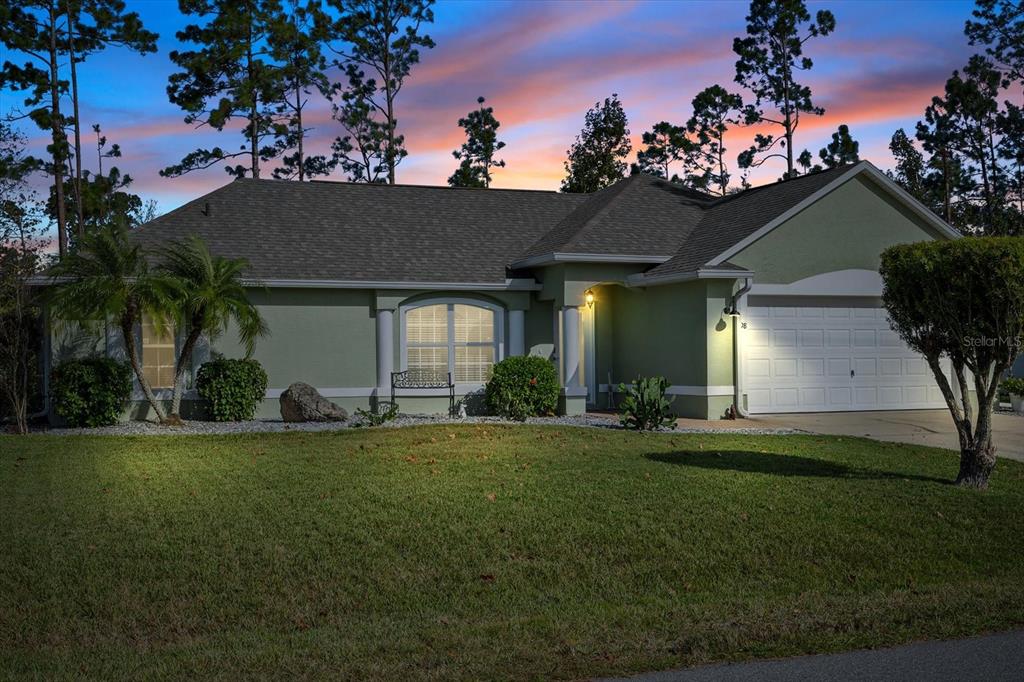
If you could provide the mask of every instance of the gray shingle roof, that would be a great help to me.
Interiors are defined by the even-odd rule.
[[[264,280],[319,280],[501,284],[510,276],[510,265],[527,258],[557,253],[663,257],[668,260],[646,272],[652,277],[693,271],[851,169],[847,166],[716,198],[655,177],[637,175],[591,195],[519,190],[374,185],[334,182],[300,182],[269,180],[236,180],[137,229],[136,237],[149,247],[195,234],[204,238],[214,253],[248,259],[251,276]]]
[[[851,165],[796,177],[786,181],[752,188],[717,200],[706,209],[699,223],[671,259],[648,271],[646,275],[656,277],[694,271],[815,193],[851,169]]]
[[[704,207],[714,200],[709,196],[650,175],[634,175],[592,195],[521,255],[523,259],[553,253],[608,254],[617,255],[670,256],[675,253],[701,219]]]
[[[506,265],[585,200],[587,196],[537,191],[377,185],[331,182],[301,182],[247,179],[235,181],[150,222],[136,232],[144,244],[153,245],[193,234],[201,235],[214,253],[249,259],[251,276],[264,279],[487,283],[500,283],[506,280]]]

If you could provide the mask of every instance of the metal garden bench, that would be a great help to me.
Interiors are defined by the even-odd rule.
[[[391,404],[397,405],[396,399],[397,389],[436,389],[447,388],[449,397],[449,416],[454,415],[455,411],[455,386],[452,373],[448,372],[443,374],[435,371],[410,369],[404,371],[391,373]]]

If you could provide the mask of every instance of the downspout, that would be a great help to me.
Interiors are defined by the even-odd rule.
[[[749,416],[742,404],[742,395],[740,359],[739,330],[738,315],[732,317],[733,341],[734,400],[733,406],[735,415],[747,419]],[[737,312],[737,301],[748,293],[752,287],[753,279],[748,277],[744,279],[744,286],[732,296],[727,311]]]

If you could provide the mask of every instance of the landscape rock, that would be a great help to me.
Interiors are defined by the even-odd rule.
[[[284,422],[339,422],[348,420],[347,411],[331,402],[319,394],[315,388],[305,383],[297,382],[290,385],[280,396],[280,411]]]

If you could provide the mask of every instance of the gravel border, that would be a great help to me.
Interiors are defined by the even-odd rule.
[[[31,430],[31,434],[48,435],[217,435],[253,433],[313,432],[346,430],[364,426],[356,418],[343,422],[301,423],[286,423],[280,420],[267,419],[239,422],[186,421],[182,426],[162,426],[152,421],[134,421],[121,423],[111,426],[92,428],[40,428]],[[478,416],[455,418],[438,415],[401,415],[395,419],[380,426],[367,428],[401,428],[427,425],[466,424],[518,425],[523,424],[498,417]],[[587,415],[576,416],[540,417],[527,419],[526,425],[559,426],[624,430],[613,416]],[[744,427],[730,428],[688,428],[662,429],[661,433],[723,433],[745,435],[788,435],[802,433],[798,430]]]

